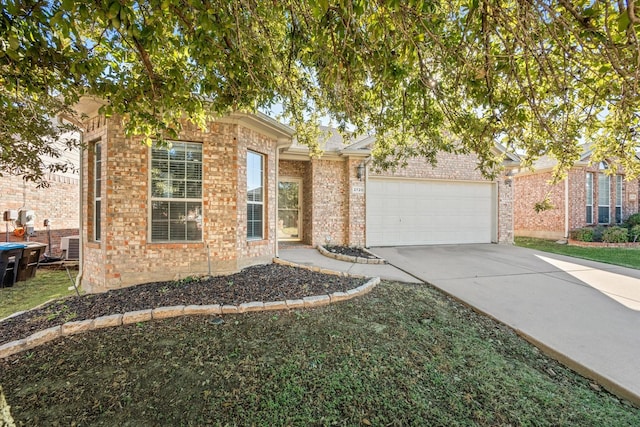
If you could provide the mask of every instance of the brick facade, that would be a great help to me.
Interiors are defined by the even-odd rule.
[[[514,177],[514,207],[515,235],[551,239],[561,239],[566,238],[566,211],[568,206],[568,229],[571,230],[589,225],[586,220],[586,177],[587,171],[593,173],[593,194],[594,208],[593,213],[594,223],[597,223],[597,209],[599,192],[598,179],[598,174],[603,173],[596,165],[574,167],[568,172],[568,204],[565,197],[567,182],[563,180],[555,185],[551,185],[552,170],[544,170],[533,173],[522,173]],[[623,180],[622,189],[622,220],[632,214],[638,212],[638,180],[628,181]],[[618,169],[610,178],[610,224],[615,225],[616,185],[615,175],[625,175]],[[551,209],[537,213],[534,209],[535,204],[541,201],[547,196],[552,206]]]
[[[203,160],[202,165],[202,242],[155,243],[150,238],[150,200],[149,175],[150,149],[137,138],[130,138],[125,135],[118,119],[96,117],[86,122],[85,142],[92,148],[98,140],[102,146],[102,187],[101,238],[98,243],[93,236],[93,207],[91,154],[88,150],[84,160],[84,199],[85,229],[83,235],[84,249],[82,287],[89,292],[98,292],[145,282],[177,279],[192,275],[230,273],[252,264],[269,262],[276,253],[276,219],[270,212],[275,205],[276,191],[275,164],[277,141],[234,121],[210,123],[207,129],[201,130],[191,124],[185,124],[183,131],[176,140],[202,143]],[[264,181],[265,195],[264,210],[265,216],[264,239],[257,241],[247,241],[246,219],[247,215],[246,163],[247,149],[265,155],[265,172]]]
[[[363,156],[351,157],[334,157],[309,160],[279,160],[279,176],[301,178],[303,182],[303,242],[310,245],[325,245],[329,236],[331,244],[358,246],[366,246],[366,191],[355,191],[366,188],[366,178],[357,178],[357,167],[365,160]],[[455,155],[441,152],[436,166],[432,166],[421,159],[411,159],[406,167],[391,171],[370,171],[368,176],[488,182],[477,169],[477,158],[472,155]],[[497,237],[499,243],[513,243],[513,190],[511,185],[499,180],[496,183],[498,215],[496,219]]]
[[[68,174],[50,174],[45,177],[50,187],[38,188],[36,183],[24,181],[21,176],[14,176],[6,175],[0,178],[0,211],[26,209],[34,211],[36,218],[34,224],[35,234],[27,239],[49,245],[49,234],[44,224],[45,219],[50,220],[51,249],[46,249],[47,253],[53,256],[61,256],[60,241],[62,237],[75,235],[79,235],[79,180],[78,175]],[[17,237],[13,232],[16,226],[12,223],[8,223],[9,241],[16,242],[26,241],[27,236]],[[0,242],[7,241],[5,226],[0,231]]]
[[[325,158],[304,160],[279,160],[279,177],[302,178],[302,243],[315,246],[328,244],[364,246],[364,194],[353,195],[350,189],[353,183],[358,182],[356,175],[356,167],[363,160],[346,158],[330,159]]]

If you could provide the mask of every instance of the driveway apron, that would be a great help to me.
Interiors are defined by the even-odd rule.
[[[613,392],[640,405],[640,310],[640,271],[507,245],[452,245],[444,246],[373,248],[372,251],[397,267],[510,326],[551,355],[586,376],[594,379]]]

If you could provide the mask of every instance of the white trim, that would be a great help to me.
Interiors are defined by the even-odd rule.
[[[594,224],[594,194],[594,173],[587,171],[585,175],[585,222],[587,224]],[[590,222],[586,216],[586,209],[590,207],[591,209],[591,220]],[[588,185],[589,178],[590,178],[591,190],[590,199],[591,197],[591,204],[589,204],[589,200]]]
[[[99,139],[93,142],[93,154],[92,158],[93,182],[92,181],[93,189],[92,211],[93,216],[92,241],[97,242],[101,242],[102,232],[102,213],[103,209],[102,202],[102,190],[105,183],[102,178],[104,167],[103,169],[104,164],[102,144],[102,140]],[[98,180],[100,183],[100,195],[97,191]],[[100,166],[100,176],[99,178],[97,168],[99,162]],[[100,152],[100,161],[97,160],[98,154],[98,147]],[[97,208],[98,201],[100,204],[100,209]],[[98,229],[98,223],[99,222],[100,226]]]
[[[249,221],[248,215],[246,219],[247,233],[245,236],[246,241],[260,241],[265,240],[266,233],[265,232],[266,223],[265,208],[265,199],[268,193],[265,191],[266,169],[268,166],[266,161],[268,157],[264,154],[247,148],[246,161],[246,170],[247,170],[245,182],[247,187],[246,208],[249,204],[256,205],[260,205],[262,212],[261,216],[262,228],[260,237],[248,237]],[[261,161],[261,177],[262,201],[258,202],[253,201],[249,202],[248,191],[249,168],[248,163],[250,153],[260,157]]]

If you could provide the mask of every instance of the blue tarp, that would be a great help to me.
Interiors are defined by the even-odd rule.
[[[20,243],[7,242],[9,243],[5,242],[4,243],[0,243],[0,251],[3,251],[17,249],[23,249],[27,247],[28,246]]]

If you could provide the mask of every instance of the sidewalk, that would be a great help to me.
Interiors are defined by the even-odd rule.
[[[370,277],[379,277],[383,280],[407,282],[410,283],[422,283],[422,281],[396,268],[389,264],[366,264],[352,263],[329,258],[319,253],[317,249],[305,247],[303,248],[279,248],[279,258],[302,265],[313,266],[317,266],[331,270],[345,272],[356,275],[360,275]]]

